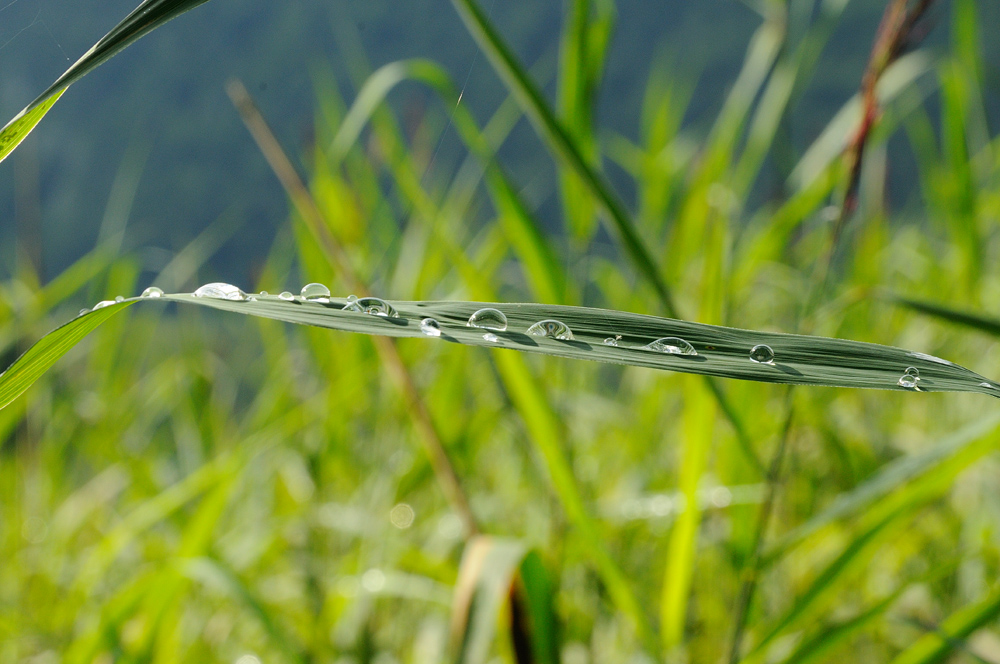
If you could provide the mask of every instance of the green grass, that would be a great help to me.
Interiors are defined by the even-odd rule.
[[[46,285],[27,266],[0,283],[0,353],[10,365],[0,384],[0,661],[234,661],[249,653],[267,662],[628,661],[635,656],[689,662],[990,661],[997,636],[997,417],[987,376],[998,376],[996,226],[1000,213],[1000,139],[989,131],[975,2],[953,2],[949,48],[910,52],[886,71],[878,87],[885,113],[866,147],[858,210],[834,247],[830,223],[848,177],[838,156],[849,143],[862,105],[851,101],[800,155],[782,129],[810,85],[817,58],[830,56],[842,6],[825,2],[810,23],[785,20],[813,3],[768,4],[724,105],[699,134],[682,123],[691,86],[662,65],[652,69],[637,140],[604,131],[592,111],[616,11],[610,2],[568,2],[553,104],[476,4],[455,0],[456,8],[512,95],[486,122],[467,111],[452,80],[432,61],[404,61],[370,72],[350,24],[337,25],[342,62],[354,75],[358,93],[348,104],[317,74],[316,142],[301,189],[294,168],[283,174],[293,211],[251,290],[272,292],[250,303],[191,297],[204,264],[237,223],[223,216],[152,281],[177,295],[121,302],[77,317],[80,305],[141,292],[142,254],[99,247]],[[564,225],[547,231],[496,155],[522,113],[554,157]],[[905,137],[920,166],[920,206],[898,215],[886,206],[882,183],[896,156],[886,142]],[[151,3],[153,21],[117,28],[78,73],[194,3]],[[423,84],[443,103],[403,126],[392,89]],[[506,312],[509,328],[492,343],[464,322],[485,301]],[[385,296],[400,314],[393,319],[342,311],[347,292]],[[470,152],[451,174],[432,158],[440,133],[451,126]],[[336,296],[330,303],[283,301],[274,294],[311,281],[327,284]],[[699,355],[672,355],[634,348],[668,335],[687,339]],[[528,336],[528,326],[549,317],[568,324],[574,341]],[[637,198],[624,201],[607,182],[609,163],[631,178]],[[0,134],[4,157],[26,133],[22,119]],[[750,348],[764,342],[775,351],[775,365],[751,363]],[[43,96],[26,111],[33,127],[56,98]],[[427,338],[418,324],[427,315],[441,322],[442,338]],[[919,368],[918,391],[897,384],[907,366]],[[784,184],[758,203],[762,182]],[[280,146],[262,154],[280,169]]]

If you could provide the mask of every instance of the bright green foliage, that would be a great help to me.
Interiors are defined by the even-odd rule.
[[[475,2],[454,2],[512,95],[485,123],[466,111],[448,74],[426,60],[399,62],[370,73],[349,21],[334,25],[358,93],[351,105],[319,74],[315,151],[309,156],[307,186],[359,279],[397,308],[398,320],[342,311],[349,290],[296,212],[253,285],[273,293],[248,303],[178,296],[112,305],[74,318],[78,306],[141,291],[142,253],[113,256],[102,246],[44,287],[28,269],[0,284],[0,353],[11,367],[0,381],[0,640],[0,661],[166,661],[365,662],[515,661],[529,651],[537,662],[726,661],[735,631],[744,634],[734,659],[749,662],[942,661],[995,656],[1000,566],[996,450],[1000,421],[986,376],[1000,376],[996,314],[1000,140],[985,119],[989,68],[980,55],[986,31],[971,0],[952,2],[950,47],[941,54],[918,49],[899,60],[880,81],[884,115],[868,146],[858,211],[832,253],[829,223],[844,176],[837,156],[850,139],[859,104],[850,101],[799,155],[786,130],[820,58],[832,56],[843,2],[751,3],[763,16],[719,114],[682,124],[692,86],[663,65],[653,68],[637,139],[603,132],[592,110],[616,10],[605,0],[568,2],[554,103]],[[494,157],[523,112],[555,158],[565,222],[554,230],[540,225],[528,197]],[[466,494],[481,534],[468,539],[420,444],[415,405],[399,390],[372,334],[390,334]],[[918,204],[899,216],[885,206],[883,183],[895,157],[886,142],[902,127],[920,166]],[[201,265],[239,225],[224,216],[152,281],[171,292],[193,291]],[[430,88],[445,106],[401,117],[392,90],[411,81]],[[495,343],[464,323],[478,302],[492,302],[507,313],[508,328]],[[450,175],[433,148],[449,125],[472,153]],[[312,281],[329,285],[331,303],[281,300],[274,294]],[[663,336],[683,337],[699,354],[688,356],[632,349]],[[574,341],[527,336],[527,327],[545,317],[567,323]],[[602,154],[632,179],[635,204],[610,189]],[[773,348],[775,365],[750,362],[748,349],[762,342]],[[442,337],[428,338],[418,324],[428,314],[440,321]],[[898,383],[908,365],[920,370],[915,391]],[[159,23],[188,4],[155,3]],[[750,578],[757,584],[746,612],[735,610]],[[595,230],[605,222],[617,247]]]

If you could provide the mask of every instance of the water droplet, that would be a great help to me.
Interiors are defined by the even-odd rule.
[[[264,296],[265,297],[269,295],[267,291],[262,290],[260,293],[260,296]]]
[[[994,385],[990,383],[986,382],[980,382],[979,386],[991,389],[996,389],[998,388]]]
[[[348,304],[342,309],[345,311],[396,318],[398,317],[398,313],[388,302],[376,297],[366,297],[353,300],[348,299]]]
[[[677,337],[664,337],[656,340],[643,347],[643,349],[662,353],[693,356],[698,354],[691,344],[685,340]]]
[[[498,342],[498,338],[496,334],[491,333],[487,333],[483,335],[483,339],[488,342],[494,343]]]
[[[433,337],[441,337],[442,331],[439,322],[432,318],[425,318],[421,321],[420,326],[421,330],[425,335]]]
[[[195,297],[237,301],[242,301],[246,299],[246,294],[240,289],[230,284],[217,282],[203,285],[194,292]]]
[[[916,389],[918,378],[911,375],[905,372],[899,379],[897,383],[900,386],[907,389]]]
[[[325,285],[318,283],[311,283],[304,286],[301,290],[301,295],[304,300],[324,303],[329,303],[330,291]]]
[[[473,313],[468,320],[467,326],[498,331],[506,331],[508,322],[507,318],[503,312],[493,308],[483,308]]]
[[[279,294],[279,299],[286,301],[294,301],[294,295],[288,291],[284,291]]]
[[[527,331],[527,335],[553,338],[559,340],[573,340],[574,337],[569,327],[560,321],[553,319],[547,319],[538,322],[529,327]]]
[[[904,370],[904,374],[913,377],[914,379],[919,380],[919,371],[917,368],[910,366],[912,367],[908,367]]]
[[[81,309],[78,315],[80,316],[85,315],[85,314],[90,312],[92,310],[85,308],[83,309]]]
[[[163,296],[164,292],[159,288],[154,286],[150,286],[144,290],[141,294],[141,298],[158,298]]]
[[[617,335],[614,337],[609,337],[603,340],[604,345],[617,347],[619,345],[618,343],[622,335]]]
[[[115,301],[117,303],[119,303],[124,302],[125,298],[122,296],[116,296]]]
[[[349,303],[356,302],[358,299],[357,295],[349,294],[346,299]]]
[[[110,306],[117,303],[113,300],[103,300],[94,305],[92,310],[96,310]]]
[[[773,365],[775,356],[774,352],[769,346],[762,344],[753,347],[749,353],[750,360],[756,363]]]

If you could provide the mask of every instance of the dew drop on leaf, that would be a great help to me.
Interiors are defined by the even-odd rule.
[[[442,331],[439,322],[433,318],[423,318],[420,324],[421,332],[426,335],[432,337],[441,337]]]
[[[301,296],[304,300],[324,303],[329,302],[330,294],[330,290],[325,285],[318,283],[311,283],[304,286],[301,290]]]
[[[493,308],[483,308],[473,313],[466,324],[470,327],[500,331],[506,331],[508,322],[507,318],[503,312]]]
[[[217,282],[203,285],[194,292],[194,296],[205,298],[238,301],[244,301],[247,295],[239,288],[230,284]]]
[[[553,319],[547,319],[537,322],[528,328],[527,334],[532,336],[547,337],[559,340],[574,340],[572,332],[568,326],[560,321]]]
[[[775,357],[774,351],[767,345],[761,344],[753,347],[749,353],[750,360],[756,363],[773,365]]]
[[[677,337],[666,337],[655,340],[643,347],[643,349],[658,352],[670,354],[694,356],[698,354],[691,344],[685,340]]]

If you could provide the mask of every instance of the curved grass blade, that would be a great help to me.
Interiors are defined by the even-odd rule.
[[[893,297],[894,301],[917,312],[945,320],[949,322],[970,327],[995,336],[1000,336],[1000,320],[977,313],[962,311],[931,302],[917,300],[901,297]]]
[[[145,0],[86,53],[0,131],[0,161],[4,160],[31,131],[70,85],[146,34],[179,15],[209,0]]]
[[[4,408],[26,390],[60,358],[86,336],[119,311],[132,304],[136,300],[130,300],[100,308],[80,316],[46,335],[32,346],[5,371],[0,376],[0,409]]]
[[[926,354],[883,345],[823,337],[752,331],[597,308],[527,303],[515,304],[450,301],[407,302],[388,301],[399,317],[388,317],[345,311],[346,299],[332,298],[329,303],[266,296],[240,301],[172,294],[151,301],[186,303],[293,323],[382,336],[427,338],[421,323],[426,317],[437,320],[441,333],[433,338],[457,343],[728,378],[775,383],[928,392],[975,392],[1000,398],[1000,384],[946,360]],[[76,343],[133,299],[88,313],[55,330],[33,346],[0,377],[0,408],[5,407]],[[471,314],[484,307],[498,308],[508,318],[505,331],[466,326]],[[551,319],[559,320],[571,330],[573,338],[566,340],[526,334],[532,324]],[[688,342],[695,354],[669,353],[670,343],[660,343],[661,350],[650,350],[647,346],[668,336]],[[919,375],[905,387],[904,372],[911,367]],[[751,360],[752,349],[758,349],[757,359],[765,362]]]
[[[892,661],[892,664],[929,664],[942,661],[951,653],[956,643],[965,639],[978,629],[996,618],[1000,613],[1000,588],[993,588],[989,594],[977,603],[959,609],[942,622],[938,631],[924,636],[917,640]]]
[[[804,523],[784,535],[765,555],[766,561],[773,561],[814,533],[831,523],[872,509],[876,504],[891,493],[926,476],[934,468],[939,475],[943,473],[942,466],[950,466],[949,474],[954,474],[977,459],[995,449],[996,444],[993,436],[1000,424],[1000,412],[991,412],[949,436],[936,445],[919,454],[903,456],[887,464],[870,478],[853,489],[838,496],[827,507]]]

